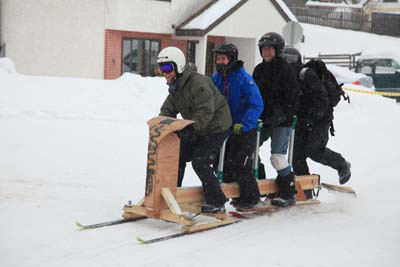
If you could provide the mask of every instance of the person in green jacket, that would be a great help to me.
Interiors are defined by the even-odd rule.
[[[205,199],[205,203],[201,208],[202,213],[216,213],[225,212],[225,207],[224,205],[227,200],[221,189],[220,185],[211,165],[215,160],[224,141],[228,136],[228,132],[232,124],[232,120],[230,110],[227,102],[224,96],[222,96],[210,78],[197,72],[194,65],[186,64],[186,60],[182,51],[175,47],[168,47],[160,51],[157,60],[161,71],[169,87],[169,93],[161,108],[160,116],[176,117],[179,112],[183,119],[193,120],[195,123],[176,133],[181,140],[178,176],[178,186],[182,185],[186,162],[192,162],[192,166],[202,183]]]

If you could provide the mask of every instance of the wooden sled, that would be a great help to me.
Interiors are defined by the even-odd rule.
[[[176,223],[183,226],[183,232],[191,232],[202,231],[206,229],[211,229],[222,225],[234,223],[235,219],[224,214],[201,214],[203,215],[213,217],[211,222],[199,223],[193,218],[189,217],[186,213],[200,213],[201,207],[204,202],[204,194],[201,186],[195,187],[183,187],[177,188],[180,140],[174,132],[180,130],[193,123],[193,121],[177,119],[163,116],[158,116],[148,121],[149,129],[149,139],[147,161],[147,169],[145,191],[145,195],[143,199],[135,205],[129,204],[122,208],[124,212],[122,216],[126,219],[146,216],[147,217]],[[319,189],[320,179],[319,175],[296,176],[296,181],[297,193],[296,197],[298,201],[305,201],[306,197],[303,190],[314,189]],[[269,194],[277,192],[277,186],[274,179],[258,180],[259,189],[262,195]],[[240,196],[238,183],[223,183],[221,186],[222,190],[227,198],[235,198]]]

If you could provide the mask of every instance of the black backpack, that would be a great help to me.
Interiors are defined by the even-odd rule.
[[[338,83],[334,75],[327,69],[326,64],[322,60],[318,59],[312,59],[302,66],[302,71],[309,68],[313,70],[317,75],[319,77],[328,93],[330,102],[332,108],[336,106],[340,101],[342,97],[350,103],[350,99],[348,95],[343,91],[342,86],[344,84],[338,84]]]

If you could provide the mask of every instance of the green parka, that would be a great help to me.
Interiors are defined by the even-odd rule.
[[[164,116],[175,117],[179,113],[181,114],[182,118],[195,121],[193,128],[197,134],[202,135],[222,132],[228,130],[232,124],[232,119],[228,104],[225,98],[217,89],[209,77],[197,73],[196,69],[187,65],[183,73],[177,78],[177,88],[172,90],[170,88],[170,93],[162,105],[160,115]]]

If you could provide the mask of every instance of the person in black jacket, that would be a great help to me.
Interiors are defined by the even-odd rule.
[[[340,184],[344,184],[349,180],[351,175],[350,168],[350,163],[345,160],[341,154],[333,151],[326,147],[329,139],[329,130],[333,117],[333,109],[330,104],[328,92],[320,79],[313,69],[303,67],[301,61],[301,54],[296,48],[285,48],[283,54],[284,59],[294,68],[298,76],[301,85],[302,93],[298,110],[298,122],[295,133],[293,160],[293,170],[296,175],[308,175],[310,174],[306,159],[311,158],[312,160],[331,167],[338,171]],[[307,197],[312,197],[308,191]]]
[[[263,123],[263,128],[261,134],[260,146],[270,137],[271,139],[271,164],[277,171],[278,175],[276,181],[280,193],[271,200],[271,204],[284,207],[291,205],[295,205],[295,184],[294,175],[291,167],[286,159],[286,155],[290,136],[292,132],[292,126],[300,95],[300,90],[296,74],[292,68],[281,56],[285,43],[281,35],[271,32],[262,36],[258,43],[259,48],[263,61],[256,66],[253,73],[253,77],[259,88],[264,102],[264,109],[261,116]],[[259,167],[261,176],[264,174],[262,163]]]

